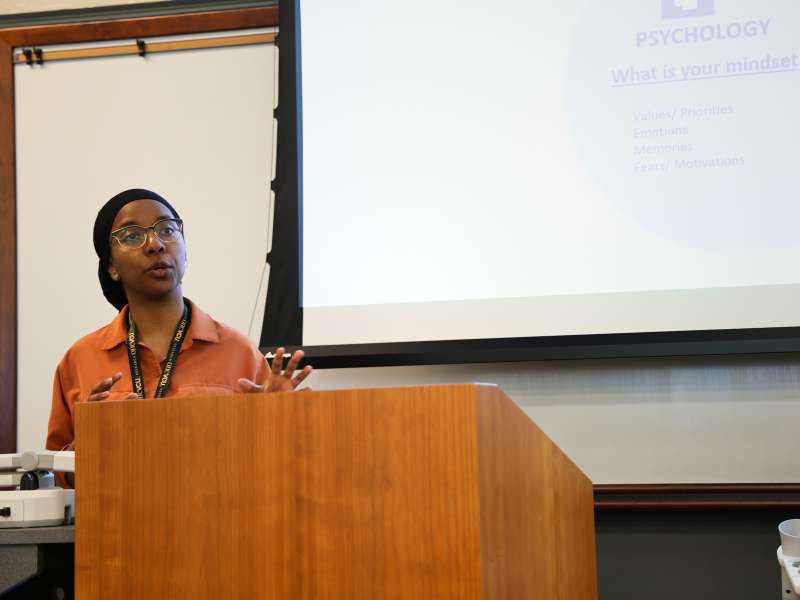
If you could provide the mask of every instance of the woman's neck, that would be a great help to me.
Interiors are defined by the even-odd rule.
[[[175,328],[183,314],[184,308],[184,300],[179,288],[175,294],[157,299],[128,297],[130,316],[136,326],[137,333],[142,340],[154,339],[158,340],[164,337],[171,337]]]

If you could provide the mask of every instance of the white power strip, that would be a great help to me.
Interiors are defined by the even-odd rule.
[[[59,488],[47,488],[49,489],[0,491],[0,528],[37,527],[70,524],[74,518],[74,490],[66,490]]]
[[[783,554],[782,546],[777,549],[778,562],[781,566],[782,572],[782,594],[781,596],[783,600],[800,600],[800,556],[789,556]]]

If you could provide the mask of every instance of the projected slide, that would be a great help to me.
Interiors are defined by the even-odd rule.
[[[654,2],[638,2],[628,15],[603,11],[600,2],[586,6],[577,26],[571,56],[565,96],[572,118],[572,133],[585,168],[592,173],[608,198],[657,234],[721,252],[764,252],[774,245],[792,243],[796,237],[793,224],[798,215],[792,164],[797,147],[797,119],[793,108],[800,96],[797,73],[800,68],[797,39],[800,13],[797,2],[739,2],[720,0],[661,0],[661,21],[652,18]],[[731,274],[730,284],[757,284],[764,275],[754,271]],[[686,285],[703,285],[687,278]]]
[[[613,2],[566,0],[556,3],[407,2],[402,4],[304,1],[302,5],[304,157],[303,268],[304,342],[316,344],[784,326],[800,325],[795,301],[800,281],[800,250],[797,158],[800,147],[800,4],[794,0],[621,0]]]

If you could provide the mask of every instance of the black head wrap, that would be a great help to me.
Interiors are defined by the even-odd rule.
[[[98,275],[104,296],[114,307],[120,310],[128,303],[127,298],[121,283],[112,279],[108,272],[110,257],[110,234],[113,223],[120,209],[130,202],[143,199],[148,199],[156,201],[167,207],[175,218],[180,218],[175,209],[162,197],[156,193],[145,189],[129,189],[111,197],[99,211],[94,224],[93,236],[95,249],[99,259]]]

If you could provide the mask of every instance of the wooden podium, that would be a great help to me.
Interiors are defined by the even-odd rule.
[[[270,599],[540,599],[595,599],[597,595],[592,484],[513,402],[493,385],[445,386],[176,399],[80,404],[76,412],[76,597],[80,600],[117,598]]]

